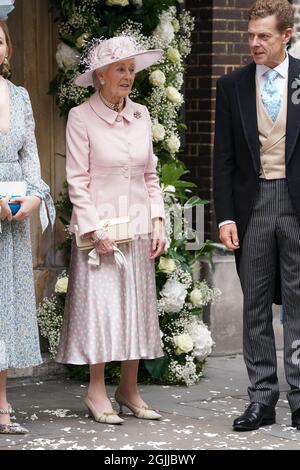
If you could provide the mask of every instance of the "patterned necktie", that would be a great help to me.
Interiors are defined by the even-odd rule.
[[[278,116],[281,104],[281,97],[279,92],[274,82],[279,74],[276,70],[270,69],[264,75],[266,76],[267,80],[263,88],[261,98],[267,112],[274,123]]]

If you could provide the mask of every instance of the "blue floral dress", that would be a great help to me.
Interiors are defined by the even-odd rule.
[[[36,307],[30,235],[30,220],[26,219],[22,221],[14,221],[10,223],[6,220],[1,222],[0,245],[0,371],[6,370],[10,368],[23,368],[40,364],[41,360],[36,313]],[[10,115],[9,131],[5,135],[0,132],[0,181],[27,181],[27,196],[39,196],[42,201],[40,208],[40,217],[43,230],[47,227],[48,223],[47,209],[52,226],[55,219],[55,208],[49,192],[49,188],[41,179],[40,165],[38,155],[35,136],[35,125],[29,96],[27,91],[21,87],[17,87],[7,80],[9,91]]]

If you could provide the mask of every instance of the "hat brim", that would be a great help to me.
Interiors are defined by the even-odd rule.
[[[159,49],[152,49],[147,51],[143,51],[137,54],[130,55],[116,60],[112,60],[107,62],[96,68],[79,75],[73,82],[78,86],[85,87],[94,86],[93,77],[93,72],[108,65],[133,58],[135,59],[135,74],[149,67],[154,64],[160,60],[163,54],[163,50]]]

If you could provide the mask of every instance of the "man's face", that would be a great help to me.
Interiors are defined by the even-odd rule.
[[[285,48],[291,37],[292,33],[292,28],[288,28],[283,32],[279,32],[277,25],[277,19],[275,15],[272,15],[268,17],[249,20],[248,31],[248,40],[251,54],[253,59],[256,64],[262,64],[267,66],[273,68],[280,64],[285,59]]]

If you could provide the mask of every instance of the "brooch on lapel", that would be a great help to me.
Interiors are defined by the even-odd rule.
[[[134,116],[136,119],[140,119],[141,117],[142,116],[140,111],[136,111],[134,112]]]

